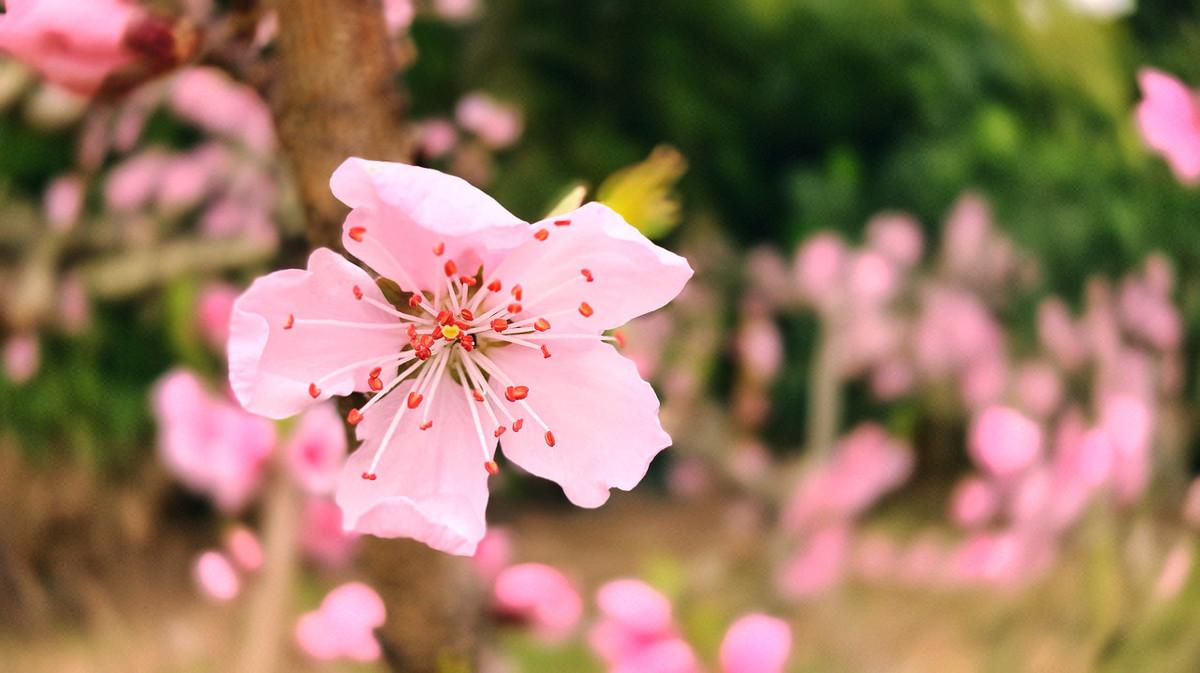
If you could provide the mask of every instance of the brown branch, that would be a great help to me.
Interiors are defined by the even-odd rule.
[[[307,235],[311,246],[326,246],[340,249],[340,224],[347,211],[331,194],[327,183],[334,168],[349,156],[398,161],[409,159],[411,145],[404,130],[402,106],[394,84],[395,71],[380,7],[375,0],[277,0],[279,19],[279,86],[272,99],[278,132],[289,159],[309,218]]]

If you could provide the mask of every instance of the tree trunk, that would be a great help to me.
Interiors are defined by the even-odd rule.
[[[396,161],[409,161],[412,143],[403,123],[403,107],[394,85],[395,67],[378,0],[275,0],[279,16],[279,78],[271,100],[279,137],[290,164],[307,214],[307,236],[310,247],[325,246],[341,250],[341,224],[348,210],[330,193],[329,178],[335,168],[349,156]],[[362,560],[370,581],[380,591],[388,608],[388,622],[379,632],[393,670],[414,673],[473,669],[481,611],[478,587],[464,559],[443,554],[411,541],[367,539]]]

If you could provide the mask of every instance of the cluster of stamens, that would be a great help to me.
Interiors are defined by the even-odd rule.
[[[488,297],[501,294],[506,286],[499,278],[487,278],[485,270],[475,275],[461,274],[454,260],[444,262],[445,287],[433,292],[415,292],[407,299],[408,312],[368,296],[359,286],[353,286],[349,300],[364,302],[396,319],[396,324],[298,318],[288,313],[281,328],[290,330],[307,325],[337,325],[355,328],[404,330],[409,340],[399,353],[349,364],[308,385],[308,394],[315,399],[321,395],[320,382],[369,366],[366,387],[373,393],[362,407],[349,410],[345,420],[352,425],[360,424],[375,405],[406,380],[414,379],[407,397],[392,418],[363,479],[376,480],[376,469],[406,412],[421,413],[420,430],[432,428],[431,405],[445,378],[463,388],[479,441],[485,470],[494,476],[499,470],[485,436],[485,423],[491,421],[494,439],[508,431],[521,432],[527,415],[542,428],[546,446],[555,447],[555,434],[529,403],[530,387],[513,380],[484,352],[494,346],[514,346],[539,350],[544,359],[552,356],[546,340],[558,339],[602,340],[623,343],[620,335],[609,337],[592,334],[549,334],[555,313],[539,314],[529,311],[551,296],[595,282],[593,272],[586,268],[528,301],[520,284],[508,288],[508,299],[485,311],[481,308]],[[356,242],[382,246],[364,227],[352,227],[347,234]],[[594,314],[593,307],[583,300],[574,311],[587,318]],[[406,271],[390,256],[407,287],[415,287]],[[532,234],[537,241],[548,240],[550,229],[540,228]],[[443,256],[447,247],[439,242],[430,250],[434,256]],[[500,400],[489,383],[497,380],[504,397]],[[570,220],[555,220],[554,226],[570,226]],[[383,378],[385,371],[396,374],[386,384]]]

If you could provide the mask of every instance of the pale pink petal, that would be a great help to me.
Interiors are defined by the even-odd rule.
[[[343,517],[341,509],[330,499],[313,497],[307,500],[302,513],[300,529],[300,548],[305,557],[319,564],[330,568],[339,569],[344,567],[350,562],[357,550],[360,535],[356,532],[344,530],[342,524]]]
[[[458,555],[472,555],[485,532],[485,510],[488,498],[486,463],[497,441],[486,431],[489,456],[484,456],[462,387],[445,380],[432,401],[427,400],[433,425],[425,431],[419,429],[423,407],[405,412],[376,469],[371,470],[371,463],[395,414],[403,408],[411,383],[406,381],[366,413],[356,432],[363,445],[350,457],[341,473],[336,499],[344,514],[344,528],[382,537],[411,537],[439,550]],[[361,476],[370,470],[377,474],[374,481]]]
[[[523,130],[524,124],[521,113],[516,107],[499,101],[486,94],[479,92],[474,92],[465,96],[456,107],[455,115],[459,125],[477,135],[489,148],[497,150],[508,147],[518,140]]]
[[[950,505],[951,516],[955,523],[964,528],[971,529],[984,525],[989,521],[997,510],[998,498],[993,488],[985,481],[978,477],[967,477],[961,481],[954,491]]]
[[[41,350],[36,334],[30,333],[18,333],[5,340],[3,347],[3,360],[4,372],[9,381],[19,385],[29,381],[37,372],[40,366],[41,358]]]
[[[827,306],[838,288],[847,263],[848,253],[845,243],[834,233],[820,233],[807,240],[797,251],[794,263],[795,277],[801,293],[806,300],[818,306]]]
[[[1168,74],[1149,68],[1143,68],[1138,77],[1143,97],[1137,108],[1136,115],[1139,127],[1146,142],[1150,147],[1162,153],[1180,180],[1191,183],[1200,178],[1200,115],[1192,93],[1182,82]]]
[[[651,644],[637,651],[612,669],[612,673],[698,673],[699,665],[695,653],[689,644],[680,638],[672,637]]]
[[[525,417],[522,431],[503,434],[504,455],[535,475],[557,482],[575,505],[595,508],[608,500],[610,487],[629,491],[640,482],[654,456],[672,441],[662,428],[658,416],[659,402],[651,386],[639,378],[635,365],[606,344],[582,341],[551,341],[552,357],[545,359],[540,351],[513,346],[493,350],[488,356],[513,383],[494,376],[489,383],[499,399],[504,399],[506,386],[515,384],[529,387],[527,405],[539,417],[534,419],[520,404],[507,404],[514,417]],[[538,422],[538,418],[549,427],[552,442]]]
[[[85,194],[85,186],[82,178],[78,175],[62,175],[53,180],[44,195],[43,206],[44,215],[48,223],[55,231],[64,232],[70,230],[78,220],[82,211]]]
[[[287,463],[293,477],[304,490],[311,494],[327,494],[334,490],[347,450],[345,427],[333,404],[326,403],[308,409],[300,418],[284,449]]]
[[[548,565],[535,563],[524,563],[506,568],[496,578],[492,593],[494,604],[499,612],[525,621],[536,631],[549,638],[556,639],[566,636],[578,624],[582,611],[582,601],[576,589],[562,572]]]
[[[512,555],[512,535],[507,529],[492,527],[486,534],[480,542],[472,559],[473,565],[480,578],[486,582],[492,582],[496,577],[510,562]]]
[[[782,673],[791,649],[792,634],[787,622],[764,614],[751,614],[742,617],[732,624],[725,635],[720,648],[720,660],[723,673]]]
[[[576,210],[535,224],[525,235],[525,243],[511,253],[495,271],[486,273],[485,281],[496,278],[508,289],[519,283],[523,291],[521,318],[546,317],[552,325],[548,334],[583,332],[593,333],[619,327],[634,318],[660,308],[677,296],[693,273],[687,260],[654,244],[609,207],[598,203],[589,203]],[[504,305],[511,301],[508,290],[485,301],[484,306]],[[581,306],[585,303],[591,308],[590,316],[583,316]]]
[[[1179,595],[1187,583],[1193,569],[1195,552],[1194,543],[1189,539],[1184,539],[1177,543],[1171,550],[1155,583],[1154,590],[1155,598],[1159,600],[1169,600]]]
[[[294,637],[300,650],[317,661],[330,661],[338,658],[341,647],[337,633],[326,625],[325,620],[320,611],[312,611],[301,616],[297,622]]]
[[[453,262],[456,274],[474,275],[482,264],[489,268],[499,260],[500,253],[519,244],[528,233],[527,225],[506,210],[490,197],[460,178],[432,170],[403,164],[350,158],[333,173],[331,185],[334,195],[353,210],[343,225],[343,243],[348,251],[380,274],[396,282],[406,291],[420,290],[445,293],[446,262]],[[436,246],[443,254],[434,254]]]
[[[219,552],[210,550],[203,553],[196,559],[193,568],[193,576],[200,590],[210,599],[220,602],[226,602],[236,597],[240,591],[240,581],[233,566],[225,556]]]
[[[388,355],[398,354],[407,342],[402,323],[378,306],[387,303],[381,291],[364,271],[329,249],[319,248],[310,255],[307,270],[293,269],[278,271],[257,279],[235,304],[231,321],[228,354],[231,386],[245,409],[273,418],[283,418],[297,413],[314,401],[309,386],[316,385],[317,400],[368,389],[368,374],[374,367],[386,365]],[[348,324],[304,323],[309,320],[323,321],[334,320]],[[355,299],[355,287],[363,293],[364,300]],[[391,373],[385,370],[384,382]]]
[[[212,284],[201,290],[196,309],[196,322],[202,336],[210,347],[219,352],[223,352],[228,342],[230,321],[234,304],[240,293],[235,287],[225,284]]]
[[[243,526],[238,526],[230,531],[226,537],[226,546],[230,556],[242,569],[252,572],[261,568],[264,562],[264,555],[262,547],[258,539],[253,532]]]
[[[1040,457],[1042,449],[1042,439],[1040,427],[1016,410],[1001,406],[991,406],[975,417],[970,428],[969,447],[972,458],[992,475],[999,477],[1011,477],[1028,468]]]
[[[608,619],[620,625],[624,629],[641,637],[665,635],[670,633],[673,627],[672,607],[668,598],[645,582],[633,579],[620,579],[608,582],[599,589],[596,595],[596,601],[599,611]]]
[[[911,216],[903,213],[886,213],[874,216],[867,224],[866,239],[872,249],[884,255],[903,268],[913,267],[919,261],[923,251],[924,239],[919,222]]]

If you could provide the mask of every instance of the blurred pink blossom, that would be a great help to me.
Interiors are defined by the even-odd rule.
[[[677,636],[670,601],[657,590],[638,580],[624,579],[609,582],[600,588],[596,597],[601,619],[589,632],[588,641],[593,650],[607,663],[612,673],[697,673],[698,664],[691,647]]]
[[[193,570],[193,577],[202,593],[210,599],[220,602],[226,602],[236,597],[240,591],[240,581],[234,568],[226,556],[214,550],[204,552],[198,556],[194,563]]]
[[[177,213],[191,209],[200,203],[217,177],[226,173],[228,169],[229,159],[224,149],[219,145],[209,143],[189,152],[172,155],[166,159],[158,177],[157,194],[157,201],[160,207],[169,212]]]
[[[1100,427],[1107,433],[1114,447],[1113,479],[1117,497],[1123,504],[1137,500],[1148,484],[1151,469],[1149,450],[1153,429],[1151,412],[1143,402],[1129,395],[1112,395],[1102,401],[1099,418]]]
[[[318,661],[330,661],[344,658],[360,662],[377,661],[383,653],[373,631],[386,622],[386,609],[383,601],[373,589],[361,582],[351,582],[337,587],[326,596],[317,610],[306,613],[298,620],[295,631],[295,638],[300,650]]]
[[[956,487],[952,495],[950,508],[951,517],[956,524],[966,529],[973,529],[987,524],[994,515],[998,507],[998,495],[993,487],[986,481],[978,477],[972,476],[963,479]]]
[[[976,463],[990,474],[1000,479],[1014,476],[1029,468],[1038,460],[1042,452],[1042,434],[1039,426],[1015,409],[1002,406],[992,406],[977,414],[971,424],[969,432],[969,451]]]
[[[866,235],[868,245],[877,252],[886,256],[903,269],[913,267],[919,262],[923,252],[924,240],[919,222],[911,216],[903,213],[883,213],[872,218],[867,224]]]
[[[1148,146],[1162,155],[1171,167],[1180,181],[1191,185],[1200,180],[1200,116],[1194,92],[1173,76],[1152,68],[1142,68],[1137,75],[1143,98],[1136,108],[1136,120],[1143,138]]]
[[[1086,339],[1079,328],[1075,324],[1066,303],[1057,297],[1049,297],[1039,304],[1037,315],[1037,324],[1039,339],[1043,348],[1056,359],[1057,363],[1067,371],[1074,371],[1083,363],[1087,355]]]
[[[58,299],[58,307],[60,324],[67,334],[77,334],[87,328],[92,318],[92,305],[83,281],[77,273],[69,273],[59,282]]]
[[[434,0],[434,11],[443,19],[454,22],[467,20],[474,17],[479,9],[479,0]]]
[[[37,335],[27,332],[12,335],[5,341],[3,349],[3,362],[5,374],[10,382],[20,385],[31,379],[37,372],[40,366],[40,347]]]
[[[47,222],[54,231],[65,232],[74,227],[79,218],[83,208],[85,186],[82,178],[78,175],[68,174],[56,178],[51,182],[44,195],[43,210]]]
[[[523,133],[523,119],[519,110],[514,106],[501,102],[482,92],[473,92],[462,98],[456,108],[455,115],[459,125],[473,133],[492,149],[503,149],[515,143]]]
[[[233,304],[240,292],[236,287],[222,283],[213,283],[202,289],[197,302],[196,321],[199,332],[210,348],[217,352],[223,353],[227,345],[229,333],[229,322]]]
[[[347,452],[346,433],[344,423],[331,402],[312,407],[302,413],[283,450],[286,463],[291,475],[302,489],[313,495],[325,495],[333,492]]]
[[[1000,401],[1008,384],[1009,378],[1009,365],[999,354],[990,354],[970,362],[963,373],[961,381],[961,393],[964,402],[969,409],[979,409]]]
[[[510,563],[513,553],[512,535],[507,529],[496,527],[491,527],[480,542],[472,559],[472,564],[479,576],[486,582],[492,582],[500,572]]]
[[[525,623],[536,633],[546,638],[556,640],[566,637],[579,622],[583,609],[582,600],[573,585],[561,571],[548,565],[536,563],[524,563],[504,569],[496,578],[492,591],[493,603],[501,614],[518,619]]]
[[[245,571],[253,572],[262,568],[264,561],[264,553],[261,545],[257,537],[250,529],[239,525],[229,531],[226,536],[226,549],[234,561]]]
[[[882,252],[868,251],[855,253],[849,260],[847,271],[848,289],[858,301],[869,304],[880,304],[891,297],[898,287],[897,271]]]
[[[211,132],[238,139],[248,148],[260,155],[268,155],[275,148],[275,137],[272,116],[267,105],[251,87],[237,82],[215,67],[201,66],[184,69],[175,78],[170,87],[169,102],[172,110],[182,118],[190,121]]]
[[[839,583],[844,575],[848,559],[851,534],[846,524],[833,524],[811,534],[802,544],[801,549],[786,562],[779,578],[780,587],[784,594],[795,599],[806,599],[826,592]]]
[[[162,378],[153,389],[153,404],[159,427],[159,451],[168,468],[189,488],[210,497],[219,508],[228,511],[240,510],[255,493],[261,479],[264,463],[275,445],[275,427],[269,420],[244,411],[230,402],[210,394],[195,375],[187,371],[175,370]]]
[[[159,150],[146,150],[122,161],[108,173],[104,186],[104,195],[107,207],[118,213],[128,213],[144,208],[149,202],[159,183],[162,173],[167,162],[165,154]]]
[[[722,640],[719,656],[723,673],[783,673],[791,649],[792,636],[790,627],[783,620],[763,614],[750,614],[740,618],[731,625]]]
[[[820,308],[828,308],[833,300],[833,295],[838,291],[849,254],[845,243],[834,233],[822,232],[811,237],[797,250],[793,267],[797,285],[802,297],[810,304]]]
[[[454,125],[449,120],[438,118],[423,121],[419,126],[421,150],[424,155],[432,159],[440,158],[452,150],[458,144],[458,133]]]
[[[1195,552],[1195,542],[1189,538],[1183,538],[1173,546],[1167,556],[1153,589],[1154,596],[1158,600],[1168,600],[1177,597],[1186,585],[1193,571]]]
[[[890,401],[907,394],[913,389],[915,382],[915,374],[910,364],[906,359],[899,357],[890,357],[880,362],[872,371],[870,381],[871,393],[881,400]]]
[[[1182,517],[1185,523],[1193,529],[1200,529],[1200,478],[1195,478],[1190,484],[1186,494],[1182,510]]]
[[[127,48],[125,38],[130,26],[143,14],[135,3],[118,0],[7,0],[5,13],[0,16],[0,49],[34,68],[51,81],[77,94],[89,96],[96,92],[109,74],[133,60],[133,55]]]
[[[1021,364],[1016,374],[1016,396],[1022,409],[1037,418],[1046,418],[1056,410],[1063,396],[1063,386],[1061,378],[1055,368],[1047,363],[1038,361]]]
[[[414,0],[383,0],[383,11],[388,33],[394,36],[408,29],[411,24],[415,14]]]
[[[739,361],[746,372],[757,382],[770,382],[778,372],[784,361],[784,350],[783,339],[778,327],[764,309],[746,309],[747,315],[738,327],[735,339],[735,346]]]
[[[301,519],[300,542],[301,550],[306,557],[325,567],[334,568],[344,568],[353,557],[358,548],[359,534],[343,529],[343,516],[341,510],[331,499],[313,497],[306,500]]]

